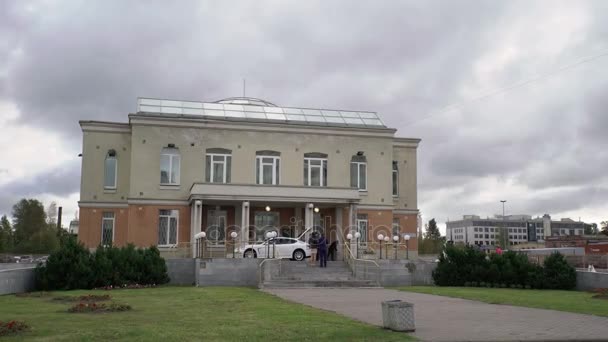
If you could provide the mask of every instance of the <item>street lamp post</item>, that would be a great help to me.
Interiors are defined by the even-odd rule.
[[[359,259],[359,240],[361,236],[360,232],[356,232],[355,234],[356,244],[357,254],[356,252],[357,256],[357,259]]]
[[[411,238],[409,234],[405,234],[404,237],[404,239],[406,243],[406,260],[409,260],[409,242],[410,238]]]
[[[388,244],[390,240],[389,236],[385,236],[384,238],[385,246],[385,256],[388,261]]]
[[[347,238],[349,245],[351,241],[353,237],[354,236],[350,233],[349,232],[346,236],[346,240]],[[344,248],[343,249],[345,253],[347,250],[346,245],[346,243]],[[350,247],[349,248],[350,250]],[[352,253],[351,254],[352,256]]]
[[[395,260],[397,260],[397,256],[398,248],[397,244],[399,240],[399,236],[398,235],[394,235],[393,237],[394,245],[394,254]]]
[[[200,258],[204,258],[204,243],[203,239],[206,237],[206,233],[204,232],[200,232],[195,235],[195,239],[197,244],[197,253],[199,254],[198,257]]]
[[[234,230],[231,234],[231,236],[233,240],[233,259],[236,258],[236,239],[238,235]]]
[[[267,251],[266,258],[270,258],[270,240],[272,237],[272,232],[270,231],[269,230],[266,234],[266,239]]]
[[[278,235],[276,231],[274,231],[272,232],[273,242],[273,258],[276,258],[276,239],[277,235]]]
[[[380,248],[380,259],[382,259],[382,243],[384,239],[384,235],[382,234],[378,234],[377,239],[379,240]]]
[[[507,230],[505,226],[505,203],[508,201],[504,200],[499,201],[502,203],[502,217],[503,225],[502,230],[503,232],[502,236],[503,236],[500,242],[501,246],[500,245],[501,248],[506,250],[507,246],[506,248],[507,243],[509,240],[509,236]],[[504,246],[501,245],[504,243]]]

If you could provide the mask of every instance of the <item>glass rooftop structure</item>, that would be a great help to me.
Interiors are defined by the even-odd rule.
[[[387,128],[375,112],[350,111],[281,107],[261,99],[242,97],[234,97],[212,102],[201,102],[170,100],[146,98],[138,98],[138,113],[150,113],[201,116],[211,118],[234,120],[244,120],[277,122],[310,125],[353,127]]]

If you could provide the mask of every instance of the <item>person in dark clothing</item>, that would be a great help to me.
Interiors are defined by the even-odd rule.
[[[331,243],[328,249],[328,258],[333,261],[335,261],[336,256],[337,252],[337,240]]]
[[[317,246],[320,263],[320,267],[327,267],[327,254],[328,250],[327,241],[326,239],[322,234],[320,238],[319,238]]]

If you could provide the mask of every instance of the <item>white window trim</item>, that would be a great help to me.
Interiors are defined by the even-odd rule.
[[[255,183],[262,185],[279,185],[281,177],[280,176],[281,171],[280,160],[280,156],[271,156],[258,155],[256,158],[256,176],[258,173],[258,169],[257,171],[258,164],[260,169],[259,172],[259,176]],[[263,165],[272,165],[272,184],[263,184]],[[273,160],[272,164],[267,163],[263,163],[263,158],[272,158]],[[276,172],[276,168],[277,160],[279,163],[279,173]],[[277,177],[278,175],[279,182],[277,182]]]
[[[161,153],[161,159],[163,155],[169,156],[169,165],[168,182],[162,182],[162,176],[160,184],[163,185],[179,186],[180,184],[181,179],[180,175],[181,171],[181,155],[178,153]],[[175,158],[179,159],[178,160],[178,166],[177,181],[174,183],[170,182],[173,174],[173,163]],[[161,171],[162,173],[162,168]]]
[[[205,155],[210,156],[210,167],[209,174],[210,172],[209,183],[223,184],[227,183],[227,158],[232,156],[230,155],[232,154],[222,154],[212,153],[208,153]],[[218,164],[223,163],[224,167],[223,168],[222,182],[214,182],[214,164],[216,163]],[[223,161],[214,161],[214,156],[219,156],[223,157]]]
[[[367,190],[367,186],[368,182],[367,175],[368,174],[367,169],[367,163],[365,162],[351,162],[351,164],[356,164],[357,166],[357,176],[356,174],[357,180],[357,187],[359,191],[366,192]],[[361,179],[360,174],[360,167],[362,164],[365,168],[365,188],[362,188],[360,182]]]
[[[113,190],[117,189],[117,180],[118,176],[117,169],[118,161],[116,157],[117,156],[106,156],[105,160],[104,161],[104,189]],[[114,185],[112,186],[108,186],[105,184],[106,178],[107,175],[105,174],[106,170],[106,166],[105,164],[108,159],[114,159],[115,163],[114,172]]]
[[[104,224],[106,220],[111,220],[112,222],[112,245],[114,242],[116,228],[115,230],[115,216],[116,216],[114,212],[110,212],[113,214],[112,218],[109,218],[103,217],[104,212],[102,212],[102,216],[101,233],[101,241],[102,246],[107,247],[110,245],[105,245],[103,244]]]
[[[169,242],[170,234],[170,218],[175,217],[176,219],[176,237],[175,244],[169,244],[171,243],[160,245],[162,244],[158,244],[157,247],[173,247],[177,245],[179,241],[179,210],[173,209],[160,209],[159,212],[159,223],[157,226],[157,230],[160,225],[160,220],[163,218],[167,218],[168,222],[167,223],[167,237],[166,241]],[[172,213],[169,215],[162,215],[160,214],[160,210],[168,210]]]
[[[393,180],[394,173],[395,174],[397,175],[396,180],[396,185],[395,183],[396,189],[396,193],[393,193],[392,196],[396,198],[397,197],[399,197],[399,170],[397,169],[392,169],[392,173],[391,176],[392,176],[391,180]],[[391,193],[393,189],[391,186]]]
[[[323,165],[324,161],[327,165],[327,158],[308,158],[308,157],[303,160],[308,161],[307,176],[307,186],[314,186],[310,184],[312,180],[311,176],[311,173],[312,167],[319,168],[320,168],[320,176],[319,178],[320,182],[319,187],[324,187],[326,182],[325,181],[323,171]],[[312,166],[310,162],[312,161],[321,161],[321,164]],[[313,185],[316,186],[318,185]]]

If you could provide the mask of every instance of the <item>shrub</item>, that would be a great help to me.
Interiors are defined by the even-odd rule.
[[[471,286],[471,282],[467,282],[469,281],[465,282],[464,286],[466,287],[470,287]]]
[[[38,289],[51,290],[89,289],[93,288],[122,287],[133,284],[149,285],[163,284],[169,281],[166,264],[159,251],[155,246],[147,249],[137,249],[131,244],[121,248],[100,246],[94,253],[90,253],[83,245],[77,242],[75,238],[67,239],[57,252],[51,254],[46,264],[38,266],[36,270],[36,285]]]
[[[29,330],[29,327],[25,322],[12,320],[6,322],[0,321],[0,337],[15,334]]]
[[[132,309],[131,306],[124,304],[118,304],[114,303],[108,304],[86,303],[81,302],[70,307],[67,311],[71,313],[77,313],[100,312],[111,312],[128,311]]]
[[[576,270],[566,262],[564,256],[559,253],[553,253],[552,255],[546,258],[544,262],[543,283],[544,287],[550,289],[558,289],[569,290],[575,288],[576,284]]]
[[[486,285],[486,283],[484,282],[479,282],[479,287],[485,287]]]

